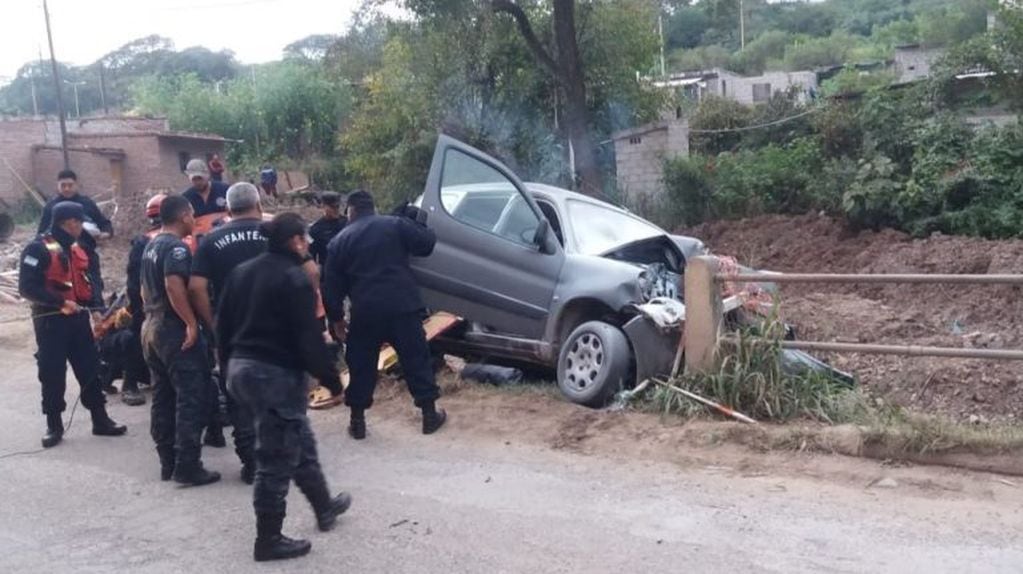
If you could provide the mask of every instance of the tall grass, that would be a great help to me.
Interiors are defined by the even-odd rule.
[[[768,317],[759,324],[740,328],[736,337],[723,340],[719,352],[719,371],[707,374],[687,374],[675,381],[676,385],[761,421],[785,421],[801,418],[830,423],[852,422],[866,416],[870,408],[866,399],[860,392],[837,382],[826,374],[809,371],[789,374],[783,367],[781,342],[786,327],[775,317]],[[707,411],[706,407],[666,388],[658,387],[653,394],[653,403],[663,412],[690,416]]]

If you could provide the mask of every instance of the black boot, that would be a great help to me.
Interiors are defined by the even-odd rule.
[[[42,440],[42,448],[50,448],[59,444],[62,440],[64,429],[62,418],[60,413],[46,415],[47,423],[47,429]]]
[[[437,410],[434,403],[430,403],[422,407],[423,420],[422,423],[422,430],[423,434],[432,434],[441,428],[445,424],[447,417],[446,412],[442,409]]]
[[[161,466],[161,481],[170,481],[173,477],[175,466],[175,452],[173,447],[159,447],[158,445],[157,450]]]
[[[125,383],[122,387],[121,398],[123,403],[129,406],[140,406],[146,403],[145,397],[138,388],[137,383]]]
[[[226,440],[223,431],[223,427],[217,422],[206,427],[203,443],[204,445],[216,448],[222,448],[226,447]]]
[[[249,485],[253,485],[255,479],[256,467],[254,463],[245,463],[242,467],[240,474],[241,479],[245,484]]]
[[[332,530],[336,524],[338,517],[346,512],[351,505],[352,499],[349,493],[345,492],[341,492],[331,500],[324,508],[315,511],[318,527],[320,531],[325,532]]]
[[[311,548],[311,543],[306,540],[297,540],[286,537],[281,532],[284,516],[283,514],[257,514],[257,536],[254,546],[254,559],[258,562],[295,558],[308,554]]]
[[[217,472],[207,470],[200,464],[182,466],[179,462],[175,467],[172,477],[174,481],[184,486],[203,486],[217,482],[221,479],[221,475]]]
[[[348,429],[348,433],[353,439],[360,440],[365,439],[366,435],[366,429],[365,412],[363,409],[351,408],[350,423]]]
[[[104,406],[102,405],[91,409],[92,421],[92,433],[97,436],[120,436],[126,434],[126,426],[118,424],[109,417]]]

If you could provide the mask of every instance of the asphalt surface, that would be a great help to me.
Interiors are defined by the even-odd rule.
[[[255,564],[251,559],[254,528],[249,489],[237,477],[238,466],[231,449],[206,449],[206,466],[224,472],[225,480],[209,487],[182,489],[159,481],[156,457],[147,431],[148,409],[111,403],[112,417],[130,425],[126,438],[91,437],[88,414],[80,407],[63,445],[45,452],[0,458],[0,572],[136,572],[140,573],[317,572],[449,573],[454,572],[1023,572],[1022,519],[1018,492],[1007,486],[987,497],[856,487],[811,479],[737,473],[707,466],[689,468],[658,462],[629,462],[617,456],[585,456],[517,442],[516,437],[482,437],[455,426],[429,438],[417,434],[412,414],[383,422],[370,416],[370,439],[358,444],[344,435],[341,411],[313,414],[324,466],[333,488],[350,490],[355,502],[335,532],[317,533],[311,512],[296,489],[292,493],[285,533],[313,540],[310,556],[285,563]],[[2,371],[0,456],[37,448],[43,425],[30,351],[12,351],[7,343],[0,353]],[[473,417],[465,409],[450,413],[452,417]],[[69,385],[69,403],[77,395],[73,379]]]

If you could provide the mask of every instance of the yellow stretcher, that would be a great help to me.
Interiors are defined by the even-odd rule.
[[[430,341],[459,323],[461,319],[448,313],[440,312],[429,317],[424,323],[424,329],[427,341]],[[317,386],[309,392],[309,409],[324,410],[340,405],[342,401],[341,397],[331,397],[329,390],[322,386]],[[398,355],[390,345],[384,345],[381,350],[378,362],[378,373],[382,374],[394,368],[398,363]],[[350,377],[347,367],[342,370],[340,375],[342,386],[347,389]]]

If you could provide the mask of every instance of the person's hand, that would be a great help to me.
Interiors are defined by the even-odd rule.
[[[191,348],[197,343],[199,333],[198,326],[194,324],[190,325],[186,325],[186,332],[185,339],[181,347],[182,352]]]
[[[347,324],[343,319],[333,323],[334,336],[341,344],[346,343],[347,339]]]
[[[80,306],[74,301],[65,301],[60,310],[63,315],[73,315],[79,313],[81,310]]]
[[[103,322],[103,318],[102,314],[94,310],[91,314],[91,318],[94,325],[99,326]]]

